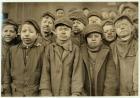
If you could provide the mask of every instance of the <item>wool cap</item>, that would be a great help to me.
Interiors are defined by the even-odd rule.
[[[73,22],[67,17],[60,17],[62,18],[58,18],[55,22],[55,28],[60,25],[63,24],[61,25],[65,25],[71,28],[72,28]]]
[[[101,20],[102,18],[101,14],[96,11],[93,11],[89,13],[87,17],[90,18],[92,16],[96,16],[100,18]]]
[[[121,15],[123,11],[127,8],[134,9],[132,10],[137,11],[137,6],[135,4],[131,3],[125,3],[127,4],[122,4],[119,9],[119,12]]]
[[[116,18],[114,21],[114,25],[118,20],[124,19],[127,19],[133,26],[133,23],[132,18],[128,15],[123,14],[121,15],[120,15],[117,17]]]
[[[89,24],[88,23],[87,17],[86,17],[83,12],[84,11],[76,10],[72,12],[69,16],[71,20],[79,20],[81,22],[85,25]]]
[[[22,24],[32,24],[30,25],[34,26],[35,30],[36,28],[37,33],[40,33],[40,28],[38,24],[35,20],[31,19],[29,19],[23,22],[25,23]],[[21,26],[21,28],[22,28],[22,27]]]
[[[114,25],[114,21],[110,19],[106,19],[108,20],[104,20],[102,23],[102,27],[103,27],[107,24],[109,24]]]
[[[102,36],[103,31],[101,26],[96,24],[97,25],[93,24],[88,24],[85,29],[84,34],[86,38],[87,36],[87,35],[91,33],[96,33],[94,32],[101,34]]]
[[[55,15],[48,11],[44,12],[46,13],[43,13],[42,17],[48,16],[52,18],[54,21],[55,19]]]
[[[18,32],[18,24],[14,21],[11,19],[7,19],[3,21],[3,26],[8,25],[13,25],[15,29],[16,32]]]

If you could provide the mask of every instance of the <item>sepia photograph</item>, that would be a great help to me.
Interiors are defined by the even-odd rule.
[[[138,17],[139,1],[131,2],[133,1],[125,2],[71,2],[20,2],[2,2],[2,13],[1,30],[1,97],[26,97],[33,96],[31,97],[52,96],[100,96],[138,96],[139,89],[138,82],[138,35]]]

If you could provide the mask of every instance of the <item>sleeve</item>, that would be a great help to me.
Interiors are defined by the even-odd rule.
[[[50,64],[49,60],[50,62],[49,55],[49,47],[46,47],[45,49],[45,53],[43,59],[43,64],[41,76],[40,85],[40,89],[39,87],[40,91],[40,95],[43,96],[52,96],[51,86],[51,82],[50,75],[51,77],[50,72]]]
[[[118,85],[119,81],[118,83],[119,79],[118,81],[118,75],[117,77],[118,73],[118,70],[115,65],[112,55],[111,51],[109,54],[109,57],[106,70],[106,75],[104,87],[104,91],[103,95],[106,96],[116,96],[118,92],[117,91],[119,90],[117,90],[119,86]]]
[[[72,91],[71,89],[72,93],[72,96],[80,96],[82,94],[84,82],[84,78],[83,75],[84,77],[83,69],[82,58],[81,58],[79,49],[78,47],[75,51],[75,55],[73,67],[72,80],[72,84],[71,85]]]
[[[133,91],[134,95],[138,96],[136,95],[138,95],[138,55],[137,53],[136,58],[133,71]]]
[[[11,74],[11,59],[12,61],[11,54],[11,49],[10,49],[7,54],[6,62],[4,66],[5,66],[3,79],[3,83],[2,84],[3,88],[4,96],[11,96],[12,95],[11,92],[11,81],[12,83]]]

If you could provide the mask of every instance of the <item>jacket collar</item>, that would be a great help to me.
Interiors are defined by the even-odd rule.
[[[64,50],[68,51],[72,51],[72,42],[73,41],[69,40],[62,44],[57,40],[56,39],[56,43],[53,45],[57,46],[55,45],[63,47]]]
[[[35,42],[30,46],[28,46],[24,45],[21,41],[20,47],[23,48],[29,48],[34,47],[38,47],[42,45],[39,41],[38,37]]]

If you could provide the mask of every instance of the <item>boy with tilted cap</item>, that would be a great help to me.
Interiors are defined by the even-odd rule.
[[[56,10],[56,18],[60,18],[65,16],[65,10],[63,8],[59,8],[57,9]]]
[[[108,20],[104,20],[102,24],[103,32],[103,39],[104,41],[103,42],[107,45],[109,46],[112,42],[116,40],[116,34],[114,25],[114,21],[113,21],[109,19]]]
[[[108,68],[109,70],[113,67],[116,67],[113,65],[115,65],[112,58],[112,54],[110,53],[110,49],[107,45],[103,44],[103,31],[101,26],[93,24],[91,24],[87,26],[84,33],[85,33],[85,38],[86,42],[83,46],[82,44],[81,51],[82,59],[84,66],[85,71],[84,80],[84,91],[87,96],[103,96],[104,86],[105,79],[106,77],[106,72]],[[113,71],[112,74],[114,74]]]
[[[3,22],[2,33],[2,60],[1,58],[2,61],[1,66],[2,64],[1,69],[2,67],[1,72],[2,80],[1,78],[2,85],[3,83],[3,79],[5,67],[7,55],[10,48],[11,47],[17,44],[19,43],[17,42],[19,42],[17,38],[18,30],[18,26],[13,20],[9,19],[8,19]],[[1,88],[2,93],[1,91],[2,96],[5,96],[5,92],[6,94],[5,90],[5,86],[3,84],[2,86],[2,90]]]
[[[136,56],[138,52],[138,43],[136,39],[134,37],[134,26],[132,21],[130,17],[126,15],[122,15],[117,17],[114,23],[116,31],[117,37],[117,39],[110,45],[112,54],[113,55],[113,59],[115,63],[116,69],[116,74],[111,74],[111,71],[106,74],[106,83],[104,93],[104,95],[116,95],[116,94],[124,96],[132,96],[134,91],[133,86],[133,74],[134,66],[136,62],[137,56]],[[112,78],[113,77],[117,77],[117,81],[113,81]],[[118,85],[117,88],[116,88],[112,85],[116,84]]]
[[[6,96],[38,96],[39,94],[39,88],[40,78],[42,67],[42,60],[43,56],[44,48],[38,41],[37,39],[40,32],[40,29],[36,21],[32,20],[27,20],[21,25],[20,32],[22,42],[16,45],[11,47],[9,51],[7,60],[6,65],[4,76],[4,84],[6,87]]]
[[[94,24],[101,25],[102,23],[102,18],[101,14],[96,11],[93,11],[89,13],[87,17],[88,17],[88,20],[89,24]]]
[[[70,13],[72,14],[69,15],[70,19],[73,21],[72,32],[73,30],[72,34],[73,33],[72,37],[72,41],[80,47],[84,42],[83,33],[83,32],[85,28],[85,27],[88,23],[87,17],[83,14],[83,12],[79,10],[76,10]]]
[[[76,45],[71,41],[72,27],[72,21],[69,19],[65,17],[61,18],[59,18],[59,19],[55,21],[55,28],[56,42],[53,43],[46,47],[45,52],[45,56],[43,62],[43,68],[41,77],[40,86],[41,95],[44,96],[69,96],[74,95],[72,96],[77,96],[81,95],[83,88],[83,78],[82,80],[83,75],[82,74],[83,70],[82,68],[79,47]]]
[[[54,15],[50,12],[48,11],[44,13],[41,18],[41,26],[40,24],[41,32],[41,38],[39,38],[41,43],[44,45],[42,46],[46,46],[54,41],[55,41],[55,37],[53,31],[54,33],[54,27],[55,15]]]
[[[120,5],[118,10],[120,15],[123,14],[128,15],[132,18],[135,14],[136,13],[138,13],[138,8],[134,3],[130,2],[128,3],[124,3]]]

